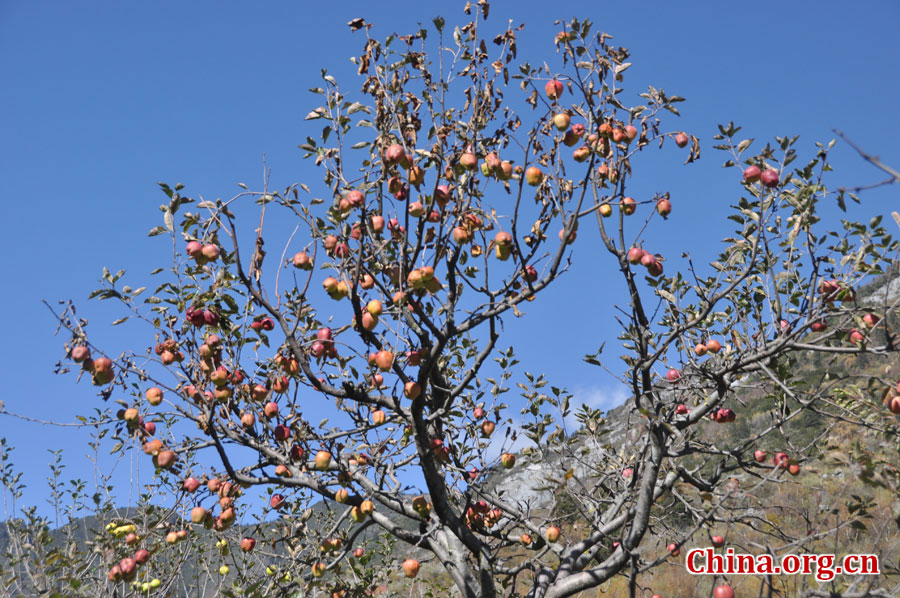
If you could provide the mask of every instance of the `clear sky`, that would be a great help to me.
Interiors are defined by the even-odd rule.
[[[114,318],[104,305],[86,301],[90,290],[97,287],[102,267],[127,270],[135,287],[168,258],[164,243],[148,239],[145,232],[160,222],[158,181],[185,182],[189,192],[211,199],[233,195],[238,180],[260,187],[264,154],[277,188],[297,181],[320,186],[321,176],[296,146],[320,128],[303,120],[317,99],[306,91],[318,83],[322,67],[349,83],[353,71],[347,58],[360,52],[362,41],[345,24],[357,16],[374,23],[376,37],[405,32],[441,13],[452,25],[463,20],[460,2],[388,2],[82,1],[6,1],[0,3],[0,201],[3,219],[0,305],[5,316],[0,353],[0,398],[10,411],[67,422],[97,405],[93,387],[51,374],[54,363],[63,356],[54,321],[40,300],[75,299],[95,338],[117,354],[128,341],[106,325]],[[900,166],[898,101],[900,62],[900,5],[894,0],[871,0],[852,9],[846,1],[793,1],[767,5],[715,1],[630,3],[565,0],[493,2],[489,24],[500,28],[507,18],[527,23],[519,38],[520,58],[552,61],[554,20],[585,16],[633,52],[628,91],[636,94],[651,84],[688,99],[669,124],[700,136],[704,159],[688,168],[671,148],[651,162],[642,183],[648,192],[670,190],[675,209],[667,225],[654,230],[654,244],[707,261],[728,231],[724,217],[740,190],[734,170],[724,170],[712,146],[717,123],[735,120],[750,138],[800,134],[800,149],[812,153],[813,142],[830,140],[836,127],[889,164]],[[612,264],[577,256],[569,276],[529,307],[531,317],[508,324],[506,342],[516,344],[524,369],[542,372],[596,407],[610,407],[622,398],[613,381],[580,357],[616,340],[608,278],[615,276]],[[17,449],[17,464],[25,470],[32,503],[42,499],[50,449],[63,448],[70,473],[90,478],[85,432],[46,427],[1,417],[0,431]],[[884,178],[841,144],[835,149],[832,186],[865,184]],[[884,213],[897,207],[897,188],[872,192],[858,215]]]

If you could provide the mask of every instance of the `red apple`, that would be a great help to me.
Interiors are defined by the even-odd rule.
[[[774,462],[776,467],[787,467],[789,463],[789,459],[788,454],[781,452],[775,454]]]
[[[630,264],[636,265],[640,263],[645,254],[645,252],[642,248],[638,247],[632,247],[627,254],[627,259]]]
[[[555,543],[559,540],[561,533],[560,527],[555,526],[551,526],[546,529],[545,534],[546,541],[550,543]]]
[[[200,484],[199,480],[193,477],[189,477],[184,480],[182,485],[182,489],[189,493],[193,493],[199,488]]]
[[[154,406],[158,405],[162,402],[163,394],[162,390],[157,387],[152,387],[146,391],[145,396],[148,402],[149,403]]]
[[[527,184],[531,186],[538,186],[542,183],[543,179],[543,174],[540,168],[535,166],[531,166],[525,170],[525,179]]]
[[[315,468],[320,471],[323,471],[328,469],[331,463],[331,459],[332,457],[330,452],[322,450],[317,452],[315,459]]]
[[[387,371],[391,369],[393,363],[394,357],[393,353],[389,351],[385,350],[381,350],[376,353],[375,358],[375,364],[383,371]]]
[[[169,450],[163,450],[155,457],[157,466],[162,469],[167,469],[171,467],[175,464],[176,459],[176,455],[173,451]]]
[[[900,414],[900,396],[895,396],[890,399],[889,404],[889,408],[892,413],[896,414]]]
[[[570,116],[565,113],[558,113],[553,116],[552,120],[553,124],[558,130],[563,131],[568,130],[570,123]]]
[[[136,567],[136,563],[134,559],[129,557],[126,557],[121,560],[118,565],[121,571],[126,577],[135,571]]]
[[[724,545],[725,541],[723,537],[718,535],[715,535],[711,537],[711,541],[714,547],[721,547]]]
[[[421,395],[421,388],[418,383],[413,381],[408,381],[404,386],[404,394],[408,399],[414,400]]]
[[[627,125],[624,129],[625,138],[629,142],[633,140],[637,137],[638,130],[635,126],[631,125]]]
[[[761,450],[756,450],[754,453],[754,460],[759,463],[763,463],[765,462],[767,458],[767,454],[765,451]]]
[[[563,91],[563,83],[555,79],[547,82],[545,86],[545,91],[548,97],[552,99],[556,99],[562,95]]]
[[[871,329],[875,327],[881,319],[876,315],[871,313],[867,313],[863,315],[862,319],[867,328]]]
[[[384,156],[384,160],[390,165],[397,164],[402,161],[406,161],[406,154],[404,148],[398,144],[391,144],[385,149]]]
[[[583,162],[587,161],[590,156],[590,150],[587,146],[583,146],[573,151],[573,159],[577,162]]]
[[[760,180],[765,186],[770,188],[775,187],[779,184],[779,175],[778,171],[771,169],[767,169],[761,173]]]
[[[752,165],[743,170],[743,178],[744,182],[750,183],[754,183],[760,179],[761,172],[758,166]]]
[[[672,209],[670,200],[665,198],[660,198],[657,202],[656,208],[658,213],[665,219],[671,213]]]
[[[203,246],[201,251],[203,256],[210,261],[216,261],[220,255],[220,251],[219,247],[214,244],[209,243]]]
[[[419,562],[414,559],[407,559],[403,561],[401,566],[407,578],[415,578],[419,571]]]
[[[90,358],[90,351],[88,347],[84,346],[77,346],[72,349],[71,356],[72,360],[78,363],[84,362]]]
[[[203,523],[206,519],[207,515],[207,510],[200,506],[196,506],[191,510],[190,517],[192,523],[199,524]]]
[[[470,171],[476,169],[478,160],[475,154],[470,152],[466,152],[461,155],[459,160],[459,164],[465,169]]]
[[[683,132],[680,132],[676,134],[674,139],[677,146],[681,148],[685,147],[689,143],[689,138],[687,134]]]
[[[311,270],[313,266],[311,259],[306,252],[299,252],[294,255],[292,259],[292,263],[294,267],[303,270]]]
[[[706,347],[709,353],[717,354],[721,349],[722,347],[718,340],[711,339],[706,342]]]
[[[726,585],[721,585],[714,588],[713,598],[734,598],[735,594],[733,590],[730,586]]]
[[[241,541],[240,545],[242,552],[251,552],[255,548],[256,542],[255,538],[249,537],[244,537]]]
[[[275,427],[274,432],[274,436],[277,441],[282,442],[290,438],[291,434],[291,429],[287,426],[282,424]]]
[[[188,255],[199,262],[201,261],[206,262],[202,252],[203,245],[197,241],[191,241],[186,244],[185,250]]]

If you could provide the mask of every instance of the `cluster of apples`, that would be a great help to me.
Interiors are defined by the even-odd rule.
[[[435,459],[442,463],[449,463],[450,461],[451,448],[443,442],[443,440],[439,438],[435,438],[430,441],[430,448]]]
[[[650,275],[656,277],[660,276],[663,272],[663,266],[659,257],[640,247],[632,247],[627,253],[626,257],[628,262],[633,265],[641,265],[645,267]]]
[[[202,243],[193,239],[186,244],[186,253],[195,261],[198,266],[202,266],[208,263],[217,261],[221,252],[219,247],[213,243]]]
[[[350,516],[351,520],[357,523],[361,523],[374,512],[374,503],[370,500],[366,499],[366,500],[361,501],[359,505],[351,507],[350,512]]]
[[[365,202],[365,196],[360,190],[352,190],[343,195],[345,196],[338,201],[338,213],[345,217],[354,209],[362,207]]]
[[[336,552],[340,550],[343,543],[343,539],[336,537],[324,539],[320,545],[320,551],[327,554]]]
[[[126,422],[128,430],[136,435],[145,436],[153,436],[156,431],[156,426],[154,422],[145,420],[140,414],[137,408],[133,407],[119,410],[117,414],[119,418]],[[161,393],[158,388],[154,389]]]
[[[217,326],[219,322],[219,314],[214,310],[196,306],[191,306],[186,310],[185,315],[188,322],[198,328],[205,326]]]
[[[331,276],[329,276],[324,279],[322,284],[324,289],[330,298],[339,301],[349,296],[351,287],[350,283],[344,280],[338,280]]]
[[[151,556],[150,552],[146,549],[139,549],[130,557],[123,558],[108,571],[108,580],[115,583],[121,581],[132,581],[136,578],[139,567],[147,563]],[[161,580],[155,579],[145,585],[148,585],[148,590],[158,588]],[[136,543],[138,540],[133,540],[129,545]]]
[[[173,363],[183,361],[185,356],[181,350],[180,352],[178,345],[174,339],[167,339],[156,344],[154,348],[154,353],[159,356],[160,360],[163,365],[170,365]]]
[[[698,357],[706,355],[708,353],[717,354],[721,351],[722,347],[721,343],[715,339],[710,339],[703,343],[699,343],[695,345],[694,352]]]
[[[843,283],[837,279],[827,279],[820,281],[818,286],[818,290],[824,303],[833,308],[834,302],[851,302],[855,300],[855,294],[853,288]]]
[[[430,293],[436,293],[443,288],[439,279],[435,277],[433,267],[429,266],[425,266],[412,270],[407,276],[407,285],[414,290],[420,290],[424,289]]]
[[[779,452],[774,455],[773,463],[776,469],[780,468],[785,469],[793,476],[800,474],[800,465],[789,457],[785,452]],[[757,449],[754,453],[754,460],[758,463],[763,464],[767,462],[768,458],[768,454],[766,451]]]
[[[501,160],[497,153],[492,151],[487,154],[481,165],[481,171],[484,176],[491,176],[495,177],[499,180],[504,181],[511,179],[514,174],[521,174],[522,170],[521,166],[514,168],[512,163],[506,160]]]
[[[219,514],[215,516],[203,506],[198,505],[192,508],[190,515],[190,520],[193,524],[202,525],[206,528],[221,532],[231,527],[236,520],[235,504],[234,499],[241,494],[240,488],[228,482],[223,482],[217,478],[213,478],[206,484],[211,493],[219,497],[218,503],[220,510]]]
[[[151,456],[154,466],[160,469],[170,469],[177,463],[177,455],[173,450],[166,448],[162,441],[158,439],[152,439],[144,443],[142,448],[144,453]],[[131,417],[127,409],[125,417]]]
[[[71,357],[74,362],[81,364],[82,370],[91,374],[93,384],[99,386],[107,384],[113,381],[115,375],[112,361],[105,356],[93,359],[89,348],[83,345],[80,345],[73,348],[71,352]]]
[[[334,358],[338,356],[332,329],[328,327],[322,327],[317,331],[315,340],[310,345],[309,353],[318,360],[325,357]],[[296,359],[286,357],[282,357],[280,364],[290,376],[295,376],[299,374],[300,370],[299,364]]]
[[[418,190],[424,182],[425,171],[415,164],[414,156],[407,154],[402,145],[394,143],[387,146],[383,153],[383,161],[386,173],[395,173],[388,180],[388,192],[401,202],[409,198],[409,184],[413,185]],[[407,171],[405,177],[396,170],[398,165]]]
[[[332,234],[324,236],[323,242],[323,246],[326,252],[329,256],[344,259],[348,258],[350,255],[350,250],[349,245],[345,242],[340,241],[338,237]]]
[[[465,214],[451,232],[452,239],[459,245],[467,244],[473,240],[475,232],[482,229],[489,230],[492,226],[490,223],[486,225],[482,219],[476,214],[470,212]]]
[[[478,500],[472,506],[467,508],[465,515],[465,522],[468,527],[475,529],[491,528],[498,523],[503,516],[502,510],[496,507],[491,507],[485,500]]]
[[[736,414],[732,409],[728,408],[718,408],[720,409],[713,410],[709,417],[715,422],[720,423],[729,423],[734,422],[736,418]]]
[[[744,169],[743,174],[743,182],[750,184],[761,182],[766,188],[773,188],[779,186],[779,171],[769,168],[762,170],[757,165],[751,165]]]
[[[251,329],[255,331],[272,331],[274,328],[274,322],[271,318],[267,317],[258,317],[253,320],[250,325]]]

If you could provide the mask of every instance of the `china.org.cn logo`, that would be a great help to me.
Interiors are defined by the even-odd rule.
[[[742,574],[765,575],[814,575],[818,581],[831,581],[836,575],[879,575],[880,571],[878,556],[873,554],[850,554],[840,558],[833,554],[787,554],[781,557],[765,554],[758,555],[742,553],[735,554],[733,548],[728,548],[724,554],[716,554],[713,547],[691,549],[686,555],[685,566],[689,573],[697,575],[738,575]]]

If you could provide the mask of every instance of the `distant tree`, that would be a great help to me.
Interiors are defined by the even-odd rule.
[[[701,156],[699,138],[663,125],[683,99],[652,86],[631,106],[622,90],[631,55],[586,21],[565,22],[555,40],[555,67],[518,62],[517,27],[485,36],[488,3],[478,2],[471,22],[452,29],[439,17],[427,28],[378,42],[362,19],[350,23],[367,38],[356,63],[362,81],[347,88],[325,72],[309,121],[322,121],[322,133],[299,146],[325,172],[321,194],[305,184],[241,192],[229,200],[197,201],[179,185],[164,185],[163,224],[150,232],[171,239],[173,262],[153,272],[162,279],[153,291],[123,285],[123,273],[106,273],[95,298],[117,300],[143,328],[131,350],[107,358],[68,303],[57,315],[71,335],[65,354],[121,409],[110,436],[151,456],[162,487],[176,488],[179,513],[204,504],[198,522],[223,532],[249,507],[239,489],[269,488],[271,510],[280,512],[278,542],[289,548],[292,575],[278,585],[284,593],[311,588],[346,596],[375,591],[376,578],[360,579],[355,551],[361,529],[376,528],[408,547],[382,572],[415,578],[424,553],[466,598],[499,596],[564,597],[612,583],[633,596],[652,593],[647,581],[683,549],[722,534],[737,549],[777,554],[832,546],[867,521],[873,507],[864,496],[844,489],[827,504],[791,497],[786,489],[818,493],[821,478],[812,470],[838,424],[860,425],[837,395],[855,384],[869,403],[874,389],[894,388],[878,413],[900,409],[895,380],[849,366],[838,377],[802,369],[813,354],[844,361],[860,354],[894,357],[893,300],[863,305],[855,289],[864,281],[895,272],[888,267],[898,247],[878,217],[868,223],[820,221],[823,202],[858,200],[851,192],[826,189],[830,142],[797,165],[796,138],[783,137],[756,149],[735,124],[721,125],[714,141],[737,179],[725,249],[708,264],[674,271],[668,260],[689,246],[659,247],[652,234],[680,202],[663,191],[652,197],[631,197],[630,181],[654,176],[638,162],[650,151],[679,152],[688,164]],[[622,327],[619,350],[586,357],[624,381],[632,393],[616,426],[601,412],[581,406],[574,433],[559,424],[571,411],[571,395],[541,375],[520,374],[514,351],[499,344],[504,327],[519,326],[520,307],[553,284],[591,287],[595,280],[564,280],[572,257],[594,263],[598,282],[623,284],[630,301],[612,312]],[[530,463],[558,463],[553,504],[538,506],[484,485],[487,469],[518,468]],[[768,576],[754,582],[752,595],[815,595],[817,584]],[[754,410],[754,402],[766,405],[761,426],[745,427],[741,437],[727,434],[728,424]],[[698,593],[750,580],[685,576],[682,581]],[[309,525],[309,506],[323,498],[335,515],[334,526]],[[883,579],[869,577],[844,586],[874,597]],[[241,578],[227,591],[260,595],[263,586]],[[802,435],[795,424],[816,413],[826,422]],[[577,235],[586,226],[597,226],[601,243],[592,246]],[[516,455],[508,448],[517,437],[530,446]],[[321,405],[330,405],[328,420],[312,420]],[[104,574],[123,556],[105,558]],[[703,222],[704,234],[718,234],[713,223]],[[131,577],[112,570],[113,584]]]

